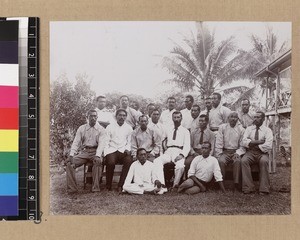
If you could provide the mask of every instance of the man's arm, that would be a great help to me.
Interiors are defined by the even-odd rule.
[[[272,150],[273,142],[273,134],[271,129],[270,128],[266,128],[265,138],[265,142],[259,145],[258,146],[262,152],[266,152],[265,153],[271,150]]]
[[[136,154],[138,146],[136,135],[136,131],[133,131],[131,135],[131,154],[134,160],[135,158],[136,160]]]
[[[211,150],[210,154],[212,157],[215,151],[215,137],[216,137],[214,133],[209,130],[210,132],[210,136],[209,141],[211,144]]]
[[[218,183],[220,187],[220,188],[224,194],[226,191],[224,187],[223,181],[219,181]]]
[[[133,132],[134,131],[130,128],[132,127],[129,127],[128,130],[126,138],[125,153],[129,154],[130,156],[131,146],[131,136]]]
[[[216,137],[215,146],[215,155],[218,159],[219,158],[223,151],[224,143],[224,136],[223,132],[224,128],[224,125],[221,125],[218,130]]]
[[[96,156],[100,157],[101,159],[103,154],[104,149],[108,143],[108,138],[106,132],[106,130],[102,127],[101,126],[100,133],[98,139],[98,146],[96,152]]]
[[[160,136],[155,132],[157,131],[151,130],[150,130],[152,134],[153,138],[153,145],[154,145],[153,149],[150,154],[154,156],[157,156],[155,155],[159,154],[160,150],[160,144],[161,140]]]
[[[72,156],[72,157],[76,154],[77,154],[82,142],[82,135],[83,127],[85,126],[80,126],[77,131],[71,147],[70,156]]]
[[[239,147],[236,151],[236,155],[237,154],[240,156],[244,154],[245,154],[246,150],[245,147],[243,147],[242,143],[245,130],[240,124],[240,129],[239,127],[240,133],[239,143]]]
[[[130,167],[125,180],[124,185],[127,185],[131,184],[132,181],[134,176],[134,169],[135,165],[133,162]]]

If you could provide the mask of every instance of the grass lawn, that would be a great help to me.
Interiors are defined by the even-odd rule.
[[[270,174],[271,186],[271,193],[267,196],[263,196],[256,194],[245,195],[240,192],[233,192],[229,188],[225,194],[217,190],[209,190],[206,192],[190,196],[188,195],[169,192],[162,195],[131,195],[123,194],[119,195],[116,191],[106,191],[104,185],[102,184],[103,191],[99,193],[91,193],[89,184],[86,190],[83,190],[83,171],[81,167],[76,174],[80,188],[80,193],[73,195],[66,194],[66,177],[64,172],[58,172],[53,169],[51,172],[51,205],[50,210],[51,214],[58,214],[62,215],[66,214],[95,215],[115,214],[128,215],[144,215],[151,214],[162,215],[179,214],[198,215],[202,214],[213,215],[234,215],[241,214],[245,215],[262,214],[266,215],[291,214],[291,196],[290,192],[281,192],[285,189],[290,190],[291,176],[291,171],[290,167],[278,167],[276,173]],[[225,188],[231,185],[226,183]]]

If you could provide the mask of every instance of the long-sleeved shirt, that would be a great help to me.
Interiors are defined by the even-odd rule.
[[[150,119],[147,127],[150,129],[154,130],[154,132],[158,135],[160,139],[159,148],[160,153],[164,152],[162,150],[162,141],[164,140],[166,133],[165,135],[165,130],[163,125],[159,122],[155,124],[155,123],[152,122],[152,119]]]
[[[126,122],[122,125],[121,126],[116,122],[107,126],[106,131],[107,137],[107,141],[108,141],[106,146],[104,149],[104,156],[111,153],[118,151],[122,153],[126,150],[130,151],[131,149],[131,135],[133,131],[131,126],[129,126]]]
[[[78,129],[71,147],[70,156],[73,156],[78,153],[78,150],[82,147],[93,147],[97,148],[96,152],[96,156],[101,157],[104,149],[107,143],[107,139],[106,130],[98,123],[97,123],[92,127],[87,123],[88,124],[81,125]]]
[[[131,165],[126,178],[125,181],[124,185],[131,184],[133,180],[133,182],[140,185],[141,184],[154,184],[155,180],[157,179],[155,176],[153,169],[153,163],[147,160],[143,165],[138,160],[134,162]]]
[[[199,128],[199,118],[200,114],[197,118],[192,118],[191,127],[190,128],[190,132],[194,131],[195,129]]]
[[[173,124],[173,127],[169,127],[166,132],[167,142],[167,147],[174,146],[178,147],[182,147],[182,149],[180,153],[181,154],[186,158],[190,150],[190,132],[185,128],[181,126],[179,126],[176,132],[176,136],[175,140],[173,140],[173,136],[175,128]]]
[[[234,127],[231,127],[229,123],[219,125],[219,129],[216,136],[215,151],[215,156],[219,157],[223,151],[224,147],[225,149],[236,150],[236,153],[240,156],[246,152],[245,148],[242,145],[243,136],[245,131],[241,124],[237,123]]]
[[[221,124],[226,123],[227,123],[228,117],[231,112],[232,111],[228,108],[219,104],[217,108],[212,108],[209,113],[209,124],[211,128],[216,128],[220,126]]]
[[[138,127],[132,132],[131,139],[131,147],[132,153],[131,151],[132,156],[136,156],[137,149],[140,148],[145,148],[146,151],[153,155],[159,154],[161,142],[159,135],[153,130],[149,128],[148,128],[144,131],[142,131],[140,127]]]
[[[94,109],[97,111],[98,119],[96,120],[100,122],[111,123],[116,121],[114,117],[113,116],[112,112],[111,112],[106,108],[101,109],[101,110],[97,108]]]
[[[161,113],[161,115],[159,121],[164,127],[165,131],[168,128],[173,126],[174,125],[172,117],[173,112],[177,111],[176,110],[176,109],[171,110],[171,112],[169,109],[165,110]]]
[[[271,150],[272,150],[273,142],[273,134],[271,129],[267,127],[262,125],[263,126],[260,126],[258,130],[259,138],[258,140],[265,140],[265,143],[258,145],[259,149],[263,152],[266,153]],[[249,143],[253,140],[255,140],[256,125],[252,125],[248,127],[247,127],[244,133],[242,144],[244,147],[249,148]]]
[[[217,182],[222,181],[223,179],[218,161],[215,157],[211,156],[209,156],[205,158],[201,155],[193,159],[192,164],[191,162],[190,168],[188,172],[188,177],[193,176],[194,176],[201,180],[205,182],[210,182],[214,176]]]
[[[128,107],[124,110],[126,110],[127,114],[126,120],[125,120],[127,124],[131,126],[133,130],[137,125],[139,124],[137,124],[139,120],[139,116],[141,116],[141,113],[130,107]]]
[[[193,149],[199,149],[203,146],[200,144],[201,130],[200,128],[197,128],[191,131],[191,144],[190,155],[191,155],[195,153],[195,150]],[[211,146],[211,151],[210,155],[212,155],[214,151],[215,141],[215,135],[210,129],[206,128],[203,132],[203,142],[210,142]]]
[[[252,125],[253,123],[253,118],[251,114],[250,115],[248,111],[248,113],[239,112],[238,114],[240,122],[244,128],[248,128],[247,127]]]
[[[191,115],[191,110],[189,110],[186,108],[184,109],[183,109],[180,111],[182,115],[182,120],[181,125],[186,128],[189,129],[191,128],[191,124],[193,120],[192,116]]]

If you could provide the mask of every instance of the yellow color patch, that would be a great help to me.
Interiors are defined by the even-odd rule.
[[[17,130],[0,130],[0,152],[18,152],[19,146],[19,131]]]

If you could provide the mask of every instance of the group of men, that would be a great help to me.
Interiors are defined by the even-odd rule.
[[[120,108],[113,114],[106,107],[106,96],[98,96],[97,101],[97,108],[90,110],[87,114],[88,122],[79,127],[72,145],[70,155],[66,163],[67,167],[67,189],[70,194],[78,191],[75,174],[75,169],[89,161],[93,162],[92,173],[93,179],[92,192],[100,192],[99,181],[101,177],[103,165],[106,164],[106,188],[112,191],[112,181],[116,163],[123,164],[122,170],[118,185],[118,191],[136,194],[142,194],[148,192],[159,194],[167,193],[164,171],[164,166],[169,163],[174,163],[174,178],[173,185],[169,190],[191,194],[206,191],[207,185],[214,178],[219,185],[221,190],[225,192],[223,183],[228,165],[232,165],[233,180],[237,191],[241,182],[243,193],[247,194],[255,192],[251,171],[251,165],[258,164],[259,168],[259,192],[263,195],[269,194],[270,189],[268,169],[268,152],[272,149],[273,135],[271,129],[263,125],[265,114],[259,111],[252,115],[249,111],[250,105],[249,100],[244,99],[241,104],[241,110],[238,114],[221,104],[221,94],[213,93],[211,97],[205,99],[205,109],[201,111],[200,106],[194,103],[194,98],[190,95],[186,96],[185,101],[186,108],[180,111],[176,110],[176,99],[172,97],[167,98],[167,109],[161,112],[154,104],[150,103],[145,114],[129,106],[129,96],[120,96]]]

